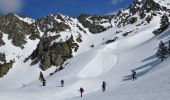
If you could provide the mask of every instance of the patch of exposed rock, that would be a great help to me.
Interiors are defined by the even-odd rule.
[[[112,27],[111,21],[114,16],[113,15],[103,16],[104,17],[98,16],[91,16],[87,14],[81,14],[78,18],[79,22],[83,24],[82,25],[86,28],[88,28],[91,33],[99,33],[107,30],[107,29]],[[102,25],[104,24],[109,24],[106,26]]]
[[[18,16],[11,13],[10,13],[6,15],[1,15],[0,18],[0,28],[1,32],[6,33],[4,34],[8,34],[8,39],[11,39],[12,40],[12,44],[18,47],[23,47],[23,45],[27,43],[26,38],[27,35],[34,34],[33,30],[32,26],[33,28],[33,26],[21,20],[20,20]]]
[[[55,15],[50,15],[44,18],[38,19],[36,22],[36,23],[39,27],[41,31],[46,33],[49,32],[53,32],[58,33],[62,31],[70,30],[70,28],[66,23],[66,19],[65,19],[59,14]]]
[[[36,63],[40,62],[40,65],[39,65],[42,70],[46,70],[52,66],[62,66],[66,60],[72,57],[72,51],[74,48],[75,52],[78,48],[78,45],[75,43],[74,42],[73,37],[69,37],[71,38],[64,42],[54,42],[52,45],[51,42],[53,41],[59,37],[60,36],[54,36],[52,37],[48,37],[41,39],[36,49],[25,61],[29,60],[30,58],[32,61],[31,65],[38,64]]]
[[[12,68],[14,61],[11,60],[10,62],[7,62],[5,56],[5,54],[4,53],[0,53],[0,78],[7,74],[10,68]]]

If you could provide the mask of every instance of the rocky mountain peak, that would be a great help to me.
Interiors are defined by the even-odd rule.
[[[53,32],[58,33],[62,31],[70,30],[69,24],[68,26],[65,22],[65,19],[59,14],[56,15],[50,15],[48,16],[37,20],[36,25],[37,23],[37,27],[38,25],[40,29],[43,33],[44,31],[46,35],[47,32]]]
[[[123,27],[130,24],[133,24],[139,21],[143,21],[138,25],[145,24],[150,23],[150,22],[153,18],[153,16],[157,16],[159,15],[161,16],[167,13],[168,15],[170,11],[167,8],[167,7],[160,4],[157,2],[161,2],[160,1],[152,0],[134,0],[134,2],[126,9],[124,9],[118,12],[116,16],[116,20],[115,22],[117,27]],[[145,22],[147,23],[144,23]]]
[[[23,45],[28,41],[24,40],[26,39],[26,35],[28,35],[32,34],[31,29],[32,25],[27,23],[28,22],[25,22],[23,18],[11,13],[10,13],[6,15],[1,15],[0,18],[0,31],[3,33],[8,34],[8,39],[11,39],[13,44],[14,45],[18,47],[23,47]]]
[[[153,0],[135,0],[133,4],[132,5],[131,4],[129,8],[131,13],[134,14],[138,12],[147,12],[147,13],[151,11],[161,11],[159,10],[163,11],[168,9],[167,8],[160,5],[156,2]]]

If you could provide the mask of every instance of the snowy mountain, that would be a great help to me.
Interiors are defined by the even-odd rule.
[[[112,99],[121,100],[166,100],[170,99],[169,82],[168,78],[170,77],[169,70],[169,58],[162,62],[155,54],[156,54],[160,41],[164,41],[167,46],[170,39],[170,30],[169,26],[170,14],[170,0],[136,0],[127,8],[119,11],[116,15],[100,16],[94,16],[86,14],[83,14],[76,18],[60,14],[54,14],[35,20],[28,17],[21,16],[14,14],[0,15],[0,90],[0,99],[5,100],[74,100],[82,99],[87,100],[114,100]],[[138,79],[136,81],[132,81],[131,76],[131,70],[136,69]],[[39,79],[40,72],[42,72],[46,81],[46,86],[42,87],[42,84]],[[106,81],[107,85],[106,88],[106,92],[102,93],[101,89],[102,81]],[[79,98],[79,89],[81,86],[85,89],[83,98]],[[59,87],[61,78],[65,80],[65,87]]]

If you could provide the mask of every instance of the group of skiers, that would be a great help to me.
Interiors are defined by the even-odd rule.
[[[132,79],[133,81],[137,79],[136,72],[134,69],[130,71],[132,71]],[[103,81],[101,87],[102,87],[102,91],[105,92],[106,88],[106,83],[107,82]],[[83,97],[84,88],[80,87],[79,92],[80,90],[80,96]],[[61,87],[64,87],[64,81],[65,80],[61,79],[60,84]]]
[[[105,92],[106,88],[106,83],[107,82],[103,81],[102,86],[102,91]],[[80,90],[80,97],[83,97],[84,88],[80,87],[79,92]],[[61,87],[64,87],[64,81],[63,78],[60,82]]]
[[[102,86],[102,91],[105,92],[106,88],[106,83],[107,82],[103,81]],[[81,86],[79,90],[82,98],[83,94],[84,90]]]
[[[133,81],[137,79],[136,72],[134,69],[130,71],[132,71],[132,79]],[[106,83],[107,82],[103,81],[101,87],[102,91],[105,92],[106,88]],[[42,82],[43,86],[45,86],[45,85],[44,81],[45,83],[44,79],[45,80],[41,72],[40,74],[40,78]],[[84,88],[80,87],[81,88],[77,91],[80,91],[80,96],[83,97]],[[64,81],[65,80],[61,79],[60,84],[61,87],[64,87]],[[25,86],[25,85],[24,84],[24,86]]]
[[[102,91],[105,92],[106,88],[106,83],[107,82],[103,81],[102,86]],[[80,97],[83,97],[84,88],[80,87],[79,92],[80,90]],[[61,79],[60,84],[61,87],[64,87],[64,81],[65,80]]]
[[[137,79],[136,72],[134,69],[130,71],[132,71],[132,79],[133,81]],[[105,92],[106,88],[106,82],[104,81],[103,80],[102,84],[101,88],[102,86],[102,91]],[[81,86],[80,89],[79,89],[81,97],[83,96],[83,94],[84,90]]]

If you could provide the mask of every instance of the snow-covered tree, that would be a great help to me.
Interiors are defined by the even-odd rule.
[[[169,19],[167,15],[163,15],[161,18],[161,23],[160,21],[161,26],[160,27],[163,31],[168,28],[169,24]]]
[[[160,28],[152,32],[156,35],[157,35],[161,33],[166,30],[169,26],[170,25],[169,22],[170,24],[168,16],[166,14],[162,16],[160,22]]]
[[[159,58],[160,58],[162,62],[166,57],[167,53],[168,55],[168,50],[164,43],[161,41],[159,45],[159,46],[158,50],[156,54],[158,57]]]

